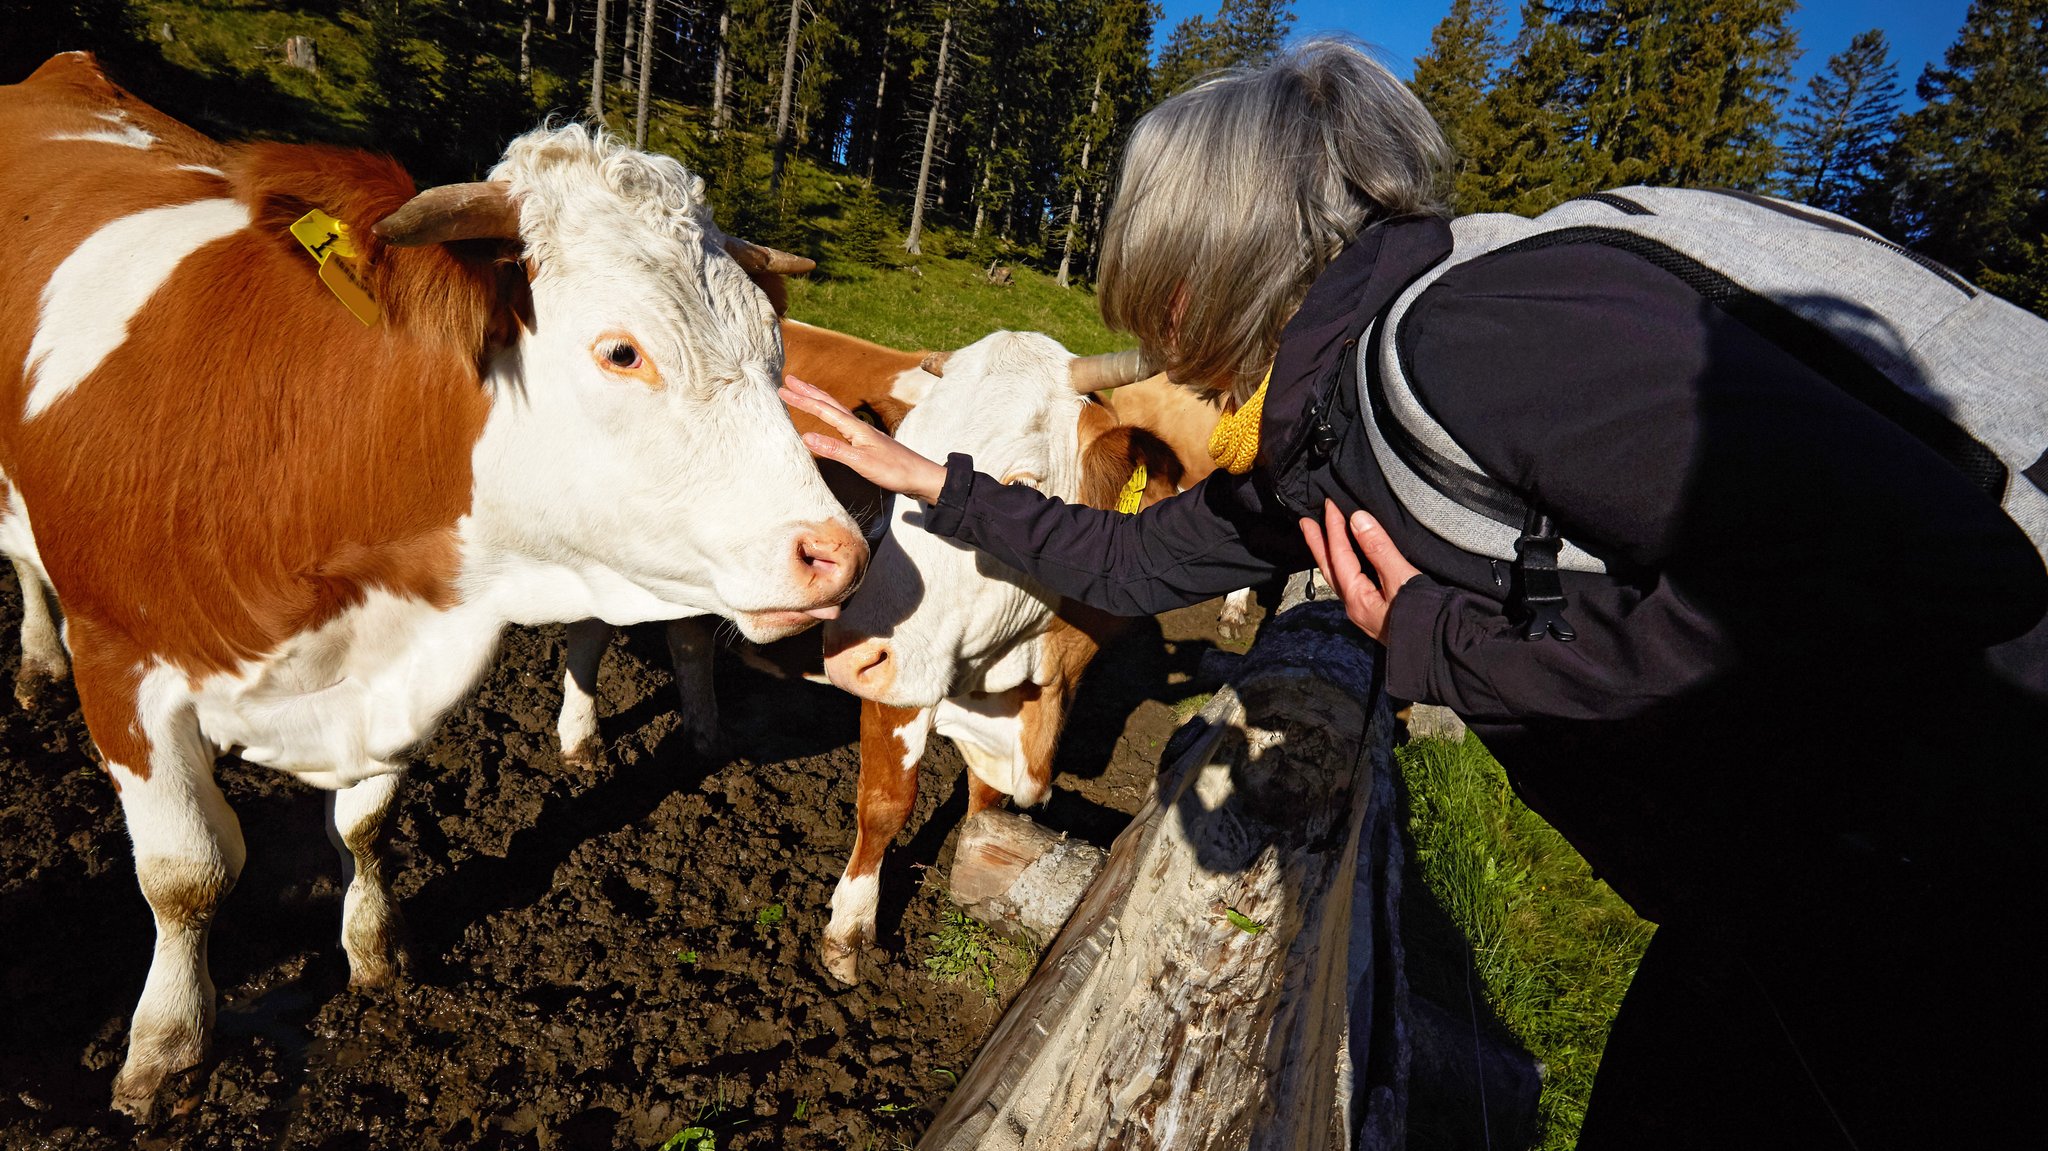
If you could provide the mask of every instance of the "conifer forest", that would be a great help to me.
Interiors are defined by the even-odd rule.
[[[1126,134],[1142,112],[1210,70],[1260,63],[1296,32],[1289,0],[1230,0],[1165,30],[1150,0],[304,0],[299,8],[193,0],[0,0],[0,81],[19,78],[52,52],[87,45],[172,112],[216,133],[325,139],[392,150],[425,180],[468,178],[489,164],[508,137],[546,117],[604,117],[617,131],[679,155],[708,178],[722,213],[736,226],[803,247],[782,186],[789,156],[801,155],[873,187],[848,196],[892,215],[904,237],[886,246],[916,254],[928,218],[955,220],[984,250],[1058,274],[1062,284],[1086,280]],[[1452,0],[1411,80],[1456,147],[1455,209],[1535,213],[1580,193],[1633,182],[1768,190],[1854,217],[2037,311],[2048,306],[2048,1],[1977,0],[1939,63],[1903,76],[1878,28],[1840,44],[1801,43],[1788,22],[1794,0],[1529,0],[1511,14],[1501,0]],[[314,80],[291,76],[279,43],[256,55],[219,31],[264,13],[256,32],[308,34],[321,51]],[[1801,53],[1826,58],[1803,86],[1791,80]],[[765,155],[769,178],[738,177]]]

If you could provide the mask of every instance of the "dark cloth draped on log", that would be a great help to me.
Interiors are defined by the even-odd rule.
[[[958,455],[924,526],[983,549],[1061,594],[1126,615],[1180,606],[1308,565],[1294,520],[1328,500],[1372,513],[1422,575],[1400,590],[1388,626],[1389,691],[1458,711],[1507,768],[1518,789],[1645,915],[1732,949],[1764,982],[1825,996],[1828,979],[1791,979],[1792,970],[1841,973],[1840,987],[1866,987],[1889,971],[1910,987],[1901,952],[1868,947],[1871,920],[1943,940],[1913,963],[1982,964],[2005,918],[2038,902],[2021,884],[2048,807],[2041,746],[2048,733],[2048,574],[2028,538],[1946,461],[1674,278],[1629,254],[1599,247],[1546,248],[1481,257],[1445,275],[1414,305],[1400,345],[1430,413],[1484,468],[1556,517],[1563,534],[1608,560],[1609,575],[1562,574],[1577,642],[1522,641],[1505,619],[1503,571],[1432,536],[1393,499],[1358,416],[1355,345],[1378,310],[1449,250],[1440,220],[1402,220],[1371,227],[1321,275],[1284,335],[1266,401],[1261,466],[1243,477],[1219,474],[1135,517],[1077,507],[978,474]],[[2044,1021],[2039,991],[2016,986],[2002,1002],[1960,1006],[1988,1040]],[[1984,1083],[2003,1082],[1987,1041],[1955,1053]],[[1312,410],[1334,424],[1335,446],[1306,449]],[[1895,1145],[1856,1122],[1863,1147]],[[1629,1058],[1656,1059],[1648,1039]]]

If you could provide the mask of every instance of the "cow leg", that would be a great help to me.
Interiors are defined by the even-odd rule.
[[[614,633],[613,626],[601,620],[589,619],[568,624],[565,658],[564,697],[558,720],[559,745],[562,761],[567,765],[590,766],[601,750],[596,713],[597,680],[602,657]]]
[[[349,961],[351,985],[362,987],[387,986],[395,980],[401,959],[397,915],[378,850],[385,822],[403,776],[395,770],[329,793],[326,800],[329,837],[340,855],[347,883],[342,912],[342,942]]]
[[[215,991],[207,969],[208,931],[220,899],[233,887],[244,862],[245,848],[238,822],[213,778],[214,748],[203,738],[190,703],[174,697],[183,676],[163,669],[146,674],[138,692],[130,679],[125,701],[118,698],[119,686],[81,666],[79,685],[89,724],[118,790],[135,857],[138,882],[155,918],[155,952],[132,1019],[127,1057],[114,1083],[113,1106],[143,1122],[149,1120],[156,1096],[168,1075],[197,1064],[203,1057],[213,1024]]]
[[[1221,639],[1232,641],[1248,638],[1250,631],[1250,612],[1255,599],[1255,591],[1251,588],[1243,588],[1229,594],[1219,611],[1218,629]]]
[[[718,710],[713,676],[714,628],[706,616],[669,621],[666,631],[678,695],[681,729],[695,754],[708,759],[716,749],[718,734]]]
[[[14,559],[13,565],[20,587],[23,609],[20,637],[22,656],[15,683],[16,699],[23,708],[33,710],[47,687],[68,677],[70,673],[69,661],[52,605],[52,597],[35,568],[24,560]]]
[[[967,815],[971,817],[988,808],[1000,806],[1007,797],[1006,793],[985,781],[977,774],[970,770],[968,774],[969,791],[967,809]]]
[[[823,963],[831,976],[848,985],[859,980],[858,949],[861,941],[874,942],[879,894],[879,868],[887,847],[904,825],[916,800],[918,765],[934,721],[932,709],[899,708],[863,700],[861,711],[861,760],[857,797],[857,833],[853,851],[831,900],[832,914],[822,946]]]

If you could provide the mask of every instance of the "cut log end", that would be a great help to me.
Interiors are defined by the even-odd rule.
[[[1102,849],[1050,832],[1023,815],[992,808],[976,814],[963,824],[955,854],[951,880],[952,899],[970,915],[1003,934],[1042,946],[1066,923],[1107,858]]]

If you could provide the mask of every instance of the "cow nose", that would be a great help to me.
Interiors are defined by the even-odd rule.
[[[833,618],[837,605],[847,598],[858,583],[868,557],[867,543],[858,533],[845,526],[829,523],[803,525],[798,533],[793,561],[797,583],[806,590],[811,612],[822,618]]]
[[[886,639],[869,639],[835,652],[828,651],[825,670],[835,686],[863,698],[882,699],[893,685],[896,670]]]

